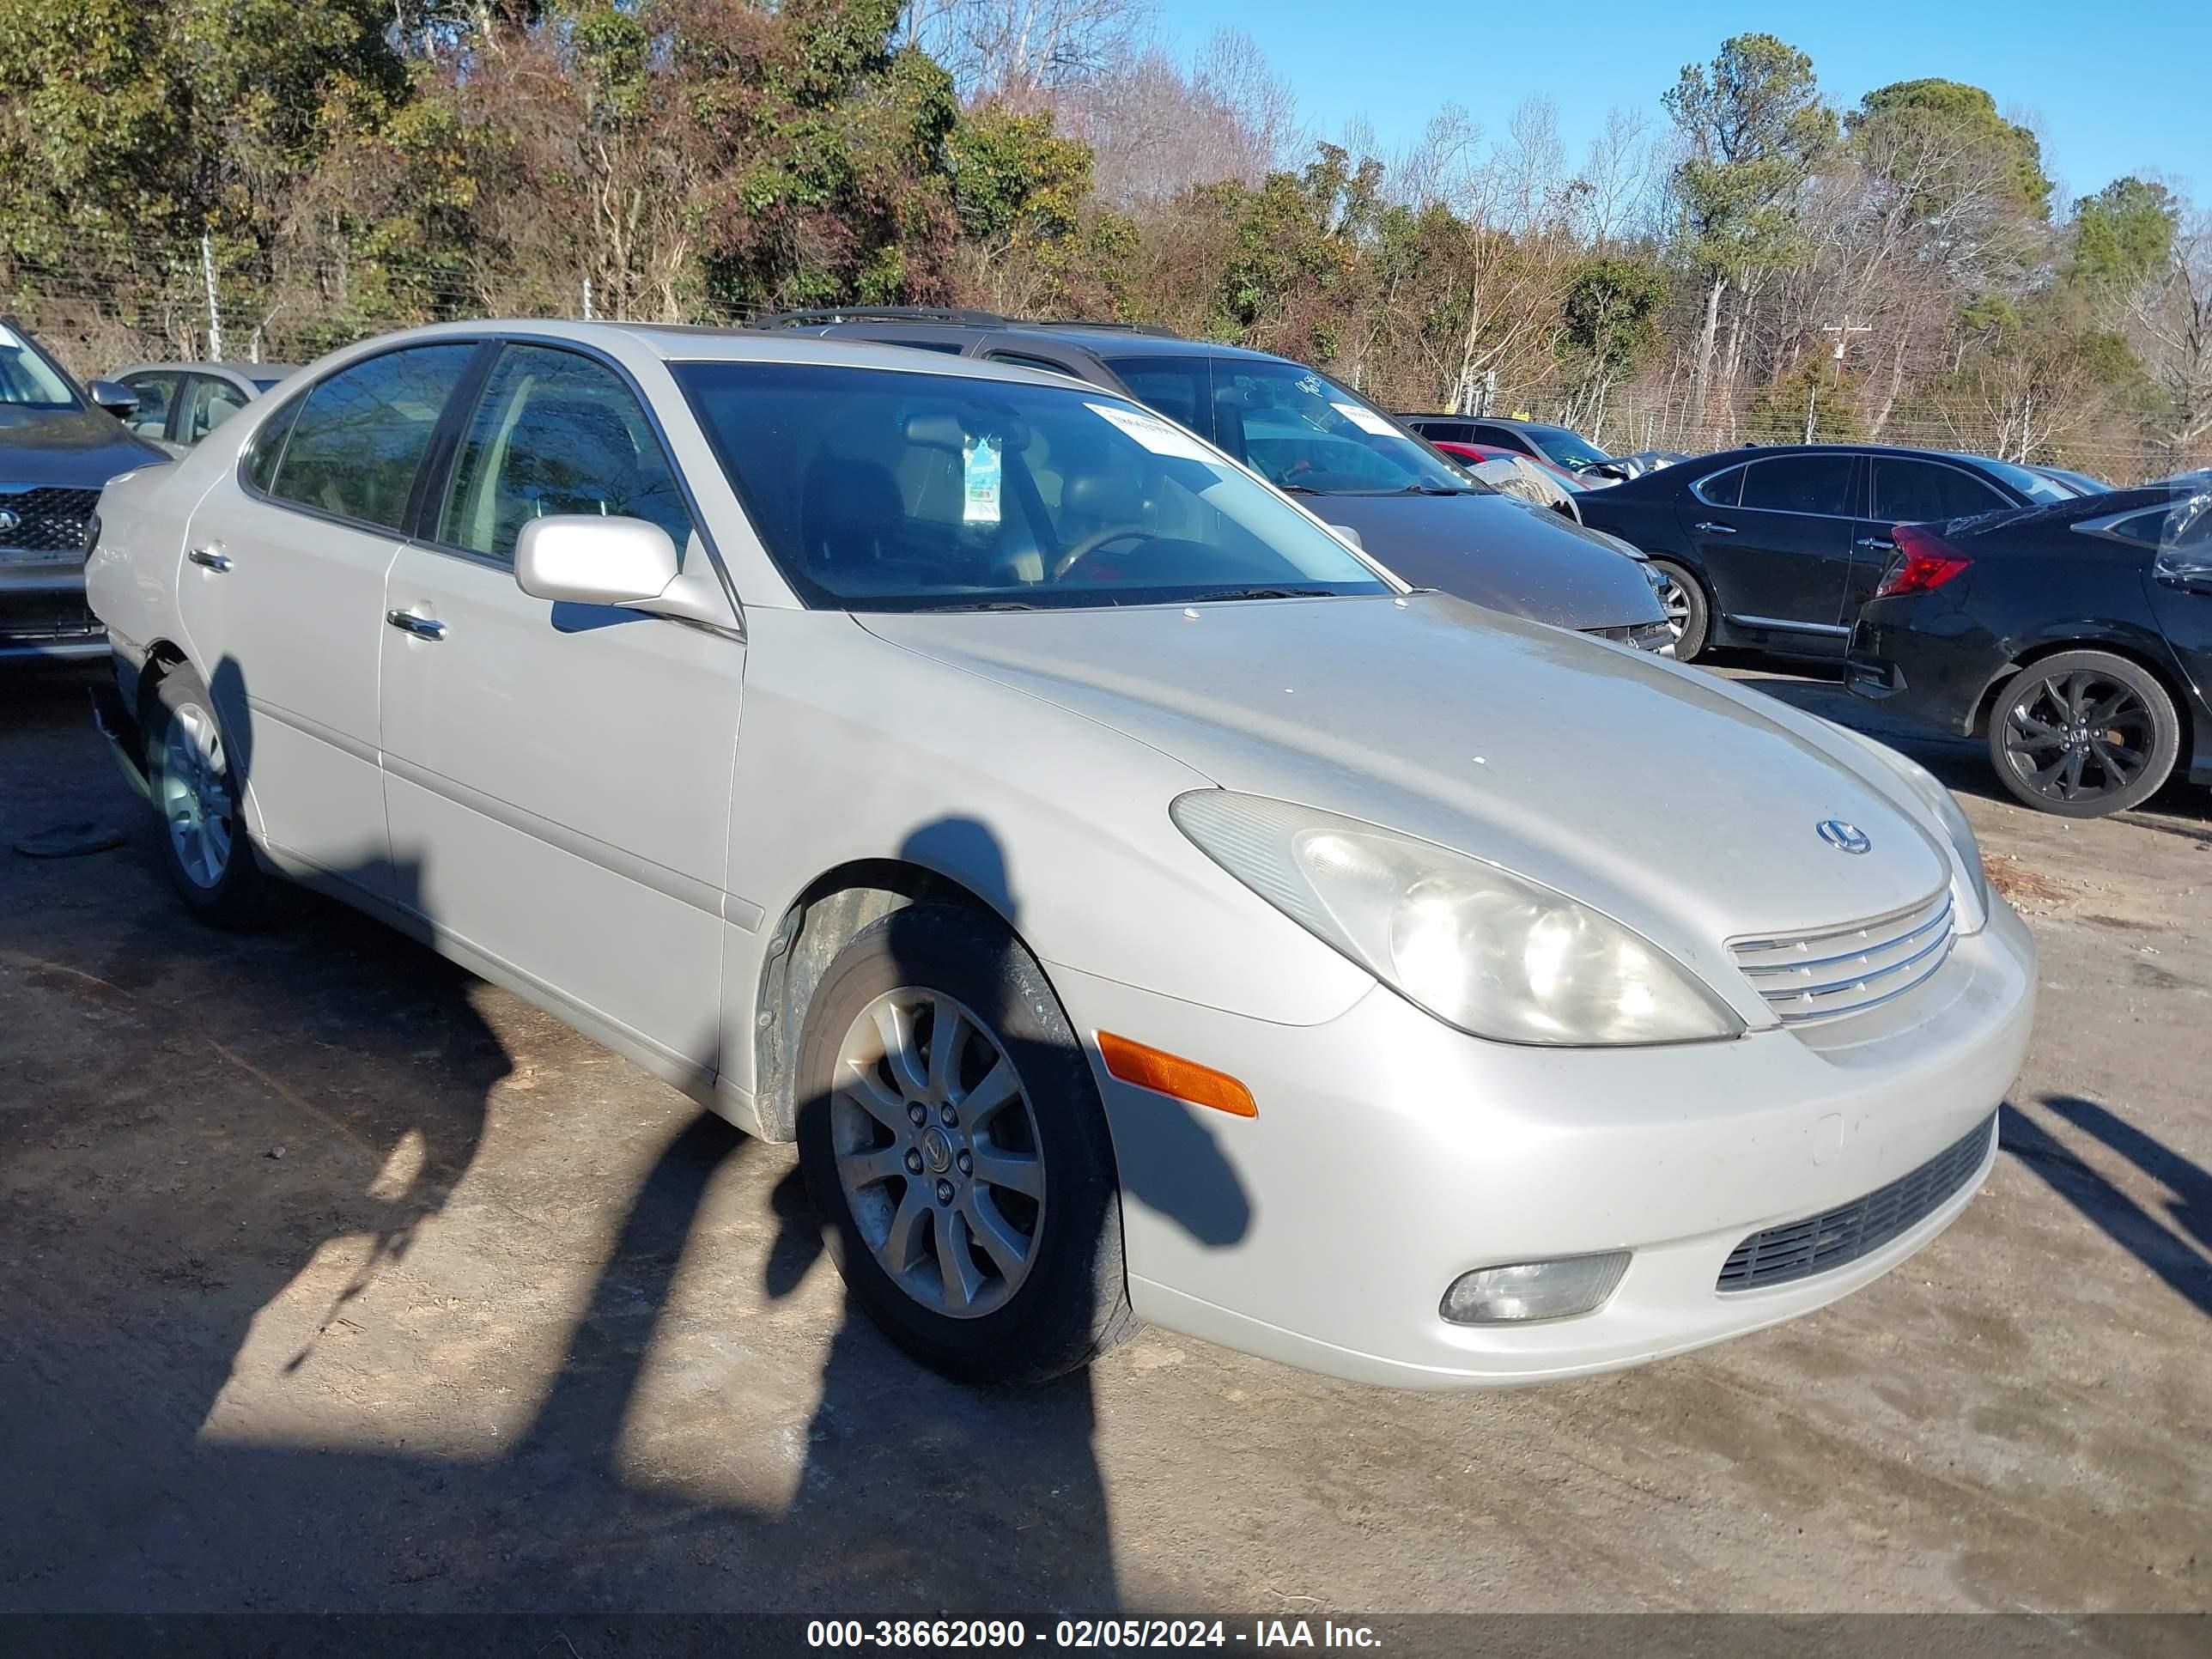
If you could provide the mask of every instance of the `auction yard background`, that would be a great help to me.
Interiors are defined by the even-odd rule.
[[[1200,17],[1123,0],[793,0],[775,8],[707,0],[0,0],[0,304],[88,375],[143,356],[305,358],[370,331],[438,318],[523,313],[727,323],[793,304],[911,301],[1127,320],[1242,342],[1323,364],[1390,407],[1476,406],[1569,421],[1617,450],[1823,435],[1925,444],[2084,466],[2122,483],[2212,459],[2212,225],[2179,178],[2149,168],[2060,188],[2046,160],[2084,135],[2051,132],[1989,69],[2020,62],[2013,32],[2041,27],[2051,61],[2136,53],[2127,105],[2188,106],[2202,23],[2152,9],[2110,20],[2128,41],[2013,8],[1978,31],[1953,18],[1917,49],[1949,75],[1837,94],[1797,47],[1713,7],[1709,63],[1676,64],[1626,9],[1590,7],[1560,22],[1555,52],[1507,51],[1482,18],[1350,21],[1304,5],[1182,49]],[[1460,99],[1430,111],[1402,94],[1371,121],[1309,66],[1324,46],[1334,58],[1461,62]],[[1642,88],[1592,124],[1588,82]]]

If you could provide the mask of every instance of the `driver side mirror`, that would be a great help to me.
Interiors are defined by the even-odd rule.
[[[128,387],[112,380],[95,380],[86,388],[94,404],[118,420],[127,420],[138,409],[140,399],[137,393]]]

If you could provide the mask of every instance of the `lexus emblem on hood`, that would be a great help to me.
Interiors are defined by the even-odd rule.
[[[20,528],[21,521],[19,514],[13,510],[0,508],[0,534],[10,533]]]
[[[1819,823],[1816,831],[1823,841],[1847,854],[1863,854],[1870,851],[1872,843],[1869,836],[1856,826],[1846,821],[1832,818]]]

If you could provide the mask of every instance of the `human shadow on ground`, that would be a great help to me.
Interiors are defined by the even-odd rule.
[[[640,1125],[635,1094],[608,1134],[658,1151],[609,1158],[635,1182],[580,1300],[568,1302],[574,1273],[522,1271],[539,1244],[532,1204],[598,1201],[570,1126],[548,1122],[531,1094],[492,1096],[516,1062],[481,1012],[482,983],[380,924],[328,904],[270,936],[222,935],[191,922],[165,890],[150,822],[119,860],[50,866],[37,877],[40,918],[0,967],[0,1066],[21,1079],[16,1108],[1,1117],[0,1451],[13,1498],[0,1522],[0,1611],[1012,1613],[1109,1611],[1121,1603],[1087,1374],[1018,1393],[964,1389],[916,1367],[849,1306],[829,1343],[811,1419],[794,1457],[790,1413],[747,1398],[792,1337],[733,1310],[701,1361],[692,1344],[678,1403],[649,1387],[685,1271],[730,1270],[727,1241],[702,1243],[702,1218],[726,1181],[773,1193],[778,1225],[758,1274],[774,1298],[818,1270],[820,1224],[795,1183],[750,1166],[788,1159],[701,1109]],[[758,1468],[799,1468],[789,1502],[733,1492],[720,1468],[669,1468],[653,1443],[669,1411]],[[1249,1208],[1202,1128],[1188,1139],[1211,1243],[1234,1237]],[[528,1379],[496,1358],[515,1346],[558,1350],[518,1434],[502,1394]],[[378,867],[404,902],[421,891],[428,854],[406,853]],[[545,1037],[556,1058],[605,1064],[605,1053],[562,1030]],[[349,1343],[381,1340],[383,1372],[346,1369]],[[482,1257],[455,1261],[453,1237],[490,1242]],[[82,764],[120,791],[88,738]],[[251,769],[249,732],[233,750]]]
[[[2000,1112],[2000,1145],[2202,1314],[2212,1314],[2212,1174],[2161,1141],[2093,1101],[2072,1094],[2044,1096],[2042,1104],[2055,1116],[2101,1142],[2172,1194],[2163,1220],[2094,1170],[2027,1113],[2008,1103]]]

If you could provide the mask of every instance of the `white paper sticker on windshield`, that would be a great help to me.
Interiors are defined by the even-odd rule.
[[[1162,419],[1131,410],[1088,402],[1085,405],[1155,453],[1177,459],[1193,459],[1210,463],[1213,460],[1193,435]]]
[[[964,492],[963,518],[964,523],[994,525],[1000,521],[1001,455],[997,441],[986,437],[969,445],[964,452]]]
[[[1364,431],[1374,435],[1397,436],[1396,429],[1383,417],[1358,404],[1344,402],[1334,402],[1331,406]]]

